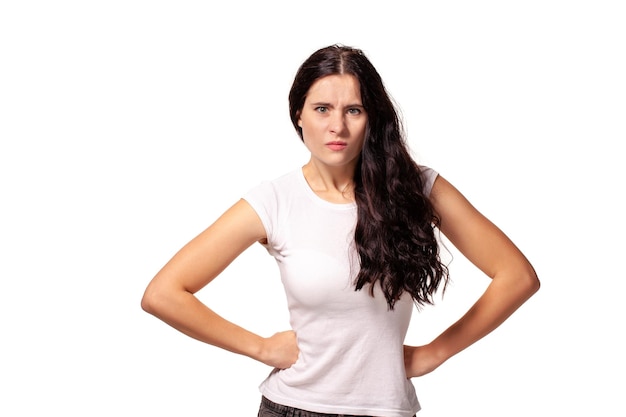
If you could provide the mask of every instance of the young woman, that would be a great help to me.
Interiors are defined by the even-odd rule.
[[[530,263],[504,233],[476,210],[457,189],[432,169],[415,164],[409,153],[396,111],[375,68],[361,50],[335,45],[315,51],[299,68],[289,95],[291,119],[297,132],[311,154],[305,166],[253,188],[202,233],[181,249],[150,282],[142,300],[142,308],[184,333],[203,342],[255,359],[275,368],[261,385],[262,401],[258,416],[315,416],[334,415],[412,417],[420,407],[410,378],[430,373],[448,359],[495,329],[539,288],[539,281]],[[260,242],[277,261],[287,297],[292,329],[264,338],[220,317],[193,296],[254,242]],[[464,316],[426,346],[403,345],[414,305],[432,304],[435,292],[447,282],[448,272],[440,260],[436,232],[441,231],[456,248],[491,279],[489,287]]]

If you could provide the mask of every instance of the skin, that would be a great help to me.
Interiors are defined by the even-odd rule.
[[[299,114],[298,124],[302,129],[304,143],[312,155],[310,160],[303,168],[304,175],[312,189],[321,197],[334,203],[346,203],[354,201],[352,189],[352,180],[364,140],[367,118],[361,99],[359,82],[353,75],[330,75],[322,78],[313,83],[309,90],[303,107]],[[332,144],[345,144],[345,149],[333,150]]]
[[[408,346],[404,347],[405,365],[408,377],[417,377],[431,372],[452,356],[458,353],[494,330],[539,289],[539,281],[533,268],[523,254],[504,233],[472,206],[468,200],[451,184],[444,178],[439,176],[434,183],[430,198],[434,205],[435,211],[441,220],[440,230],[461,253],[492,280],[483,294],[464,316],[427,345],[418,347]]]
[[[201,341],[254,359],[273,367],[284,369],[295,363],[299,352],[295,333],[290,330],[278,332],[268,338],[260,336],[224,319],[198,300],[194,294],[208,284],[240,254],[254,243],[266,241],[265,230],[257,214],[245,200],[239,200],[210,226],[181,249],[157,274],[148,285],[141,302],[142,308],[187,335]],[[439,176],[435,182],[430,197],[441,222],[441,231],[471,262],[492,279],[484,293],[464,316],[426,346],[404,346],[404,355],[407,377],[417,377],[431,372],[447,360],[494,330],[539,288],[539,281],[530,263],[505,234],[473,207],[465,197],[443,177]],[[363,143],[367,117],[362,105],[358,81],[352,75],[331,75],[318,80],[311,86],[297,122],[302,129],[304,142],[311,154],[310,160],[302,169],[310,186],[321,198],[334,203],[353,202],[352,180]],[[346,145],[334,149],[328,144],[338,142]]]

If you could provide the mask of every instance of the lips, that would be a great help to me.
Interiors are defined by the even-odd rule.
[[[347,147],[347,143],[342,141],[334,141],[326,143],[326,146],[330,149],[334,151],[339,151],[344,149]]]

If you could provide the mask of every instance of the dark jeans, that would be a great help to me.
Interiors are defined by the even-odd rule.
[[[343,414],[329,414],[313,412],[277,404],[264,397],[262,397],[261,403],[257,417],[374,417],[372,416],[359,416]]]

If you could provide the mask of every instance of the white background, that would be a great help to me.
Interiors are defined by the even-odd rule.
[[[139,302],[147,282],[174,253],[254,185],[306,163],[307,153],[292,129],[287,112],[287,94],[297,67],[313,50],[336,42],[362,48],[378,69],[402,111],[416,158],[442,173],[519,245],[539,272],[543,289],[498,329],[427,376],[413,380],[423,407],[420,417],[563,415],[572,416],[621,415],[624,371],[624,189],[623,146],[626,135],[626,17],[620,1],[446,1],[413,3],[394,1],[281,2],[127,1],[5,1],[0,4],[0,331],[0,416],[131,416],[254,416],[260,399],[257,386],[270,370],[258,363],[187,338],[141,310]],[[226,317],[265,336],[287,327],[287,315],[274,261],[259,245],[247,252],[198,296]],[[453,282],[441,303],[414,316],[407,343],[426,343],[463,313],[485,287],[487,280],[457,254],[451,265]]]

